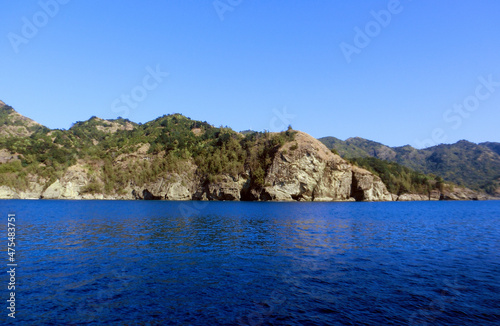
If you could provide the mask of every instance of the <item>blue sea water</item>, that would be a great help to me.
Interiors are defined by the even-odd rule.
[[[16,323],[20,325],[500,325],[500,202],[314,203],[111,201],[0,200],[0,230],[2,234],[2,268],[7,272],[7,213],[16,213]],[[2,301],[0,323],[9,323],[7,305],[9,275],[4,271],[0,278]]]

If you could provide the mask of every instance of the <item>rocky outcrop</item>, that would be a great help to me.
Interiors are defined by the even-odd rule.
[[[389,201],[393,199],[380,179],[367,171],[353,166],[339,156],[333,153],[323,144],[309,135],[298,131],[295,136],[295,140],[286,144],[277,151],[265,179],[265,185],[259,194],[253,188],[254,196],[261,200],[286,201],[345,201],[356,200],[377,201],[382,200]]]
[[[268,171],[265,180],[265,186],[260,195],[260,200],[295,201],[318,201],[349,200],[351,196],[351,189],[352,177],[351,166],[339,156],[334,154],[321,143],[312,137],[302,132],[296,132],[295,140],[286,144],[278,150]]]
[[[352,196],[358,201],[392,201],[393,199],[392,194],[389,193],[386,187],[383,183],[379,177],[374,175],[368,171],[358,167],[354,166],[352,168],[353,179],[352,186]]]
[[[14,154],[9,151],[5,149],[0,149],[0,164],[16,161],[20,161],[18,158],[18,154]]]
[[[20,198],[16,191],[7,186],[0,186],[0,198],[3,199],[18,199]]]
[[[241,192],[242,186],[244,182],[243,178],[232,178],[225,175],[220,182],[212,183],[207,186],[206,196],[208,200],[231,201],[239,201],[241,198]],[[241,179],[240,182],[237,181]]]
[[[131,194],[133,198],[133,199],[137,200],[141,200],[144,199],[134,188],[131,193]]]
[[[447,187],[441,192],[438,190],[434,190],[429,194],[415,194],[407,193],[399,195],[393,195],[393,201],[427,201],[450,200],[481,200],[496,199],[485,194],[474,191],[470,189],[461,187],[454,186],[452,187]]]
[[[432,190],[430,194],[429,193],[429,197],[428,200],[435,201],[437,201],[441,199],[441,192],[438,190]]]
[[[397,197],[397,201],[425,201],[430,200],[428,196],[420,194],[413,194],[408,193],[404,194],[401,194],[401,195]]]
[[[173,200],[178,201],[191,200],[192,198],[192,194],[188,187],[181,182],[183,181],[177,181],[177,182],[169,184],[166,189],[166,193],[164,197],[167,200]]]
[[[195,177],[195,170],[189,175],[177,176],[171,176],[169,180],[160,180],[146,185],[132,192],[133,198],[140,199],[150,199],[163,198],[169,200],[201,200],[236,201],[240,200],[265,201],[351,201],[355,200],[376,201],[391,201],[392,197],[380,179],[367,171],[351,165],[346,161],[326,148],[321,142],[302,132],[296,132],[295,141],[286,143],[272,155],[272,162],[267,170],[264,180],[264,186],[257,186],[252,184],[249,177],[250,171],[237,176],[221,175],[216,180],[211,182]]]
[[[441,195],[440,200],[483,200],[488,199],[488,196],[484,195],[485,194],[480,194],[470,189],[462,187],[454,186],[443,190],[443,192]]]
[[[208,183],[203,183],[201,179],[193,178],[187,182],[179,176],[174,176],[175,182],[166,182],[164,189],[165,193],[163,198],[167,200],[175,200],[179,201],[190,200],[206,200],[229,201],[239,201],[241,198],[241,192],[246,179],[241,177],[235,178],[225,175],[221,176],[221,180],[207,184]],[[164,193],[161,190],[157,192],[160,196]]]
[[[193,195],[199,187],[200,179],[195,177],[194,169],[192,169],[190,173],[185,173],[181,175],[175,174],[170,174],[155,181],[144,184],[142,187],[134,187],[131,192],[133,199],[143,199],[147,200],[156,199],[160,199],[178,201],[193,200]]]
[[[81,192],[82,188],[89,183],[89,177],[87,172],[81,165],[75,165],[68,168],[68,169],[61,179],[57,180],[46,188],[41,195],[41,198],[48,199],[83,199]]]
[[[27,185],[27,187],[22,189],[22,190],[16,192],[16,196],[20,199],[39,199],[42,192],[44,188],[42,184],[46,183],[45,182],[45,179],[32,174],[28,174],[26,177]],[[4,198],[1,195],[0,196],[0,198]]]
[[[57,180],[53,183],[42,193],[41,198],[48,199],[57,199],[62,198],[62,193],[66,191],[62,187],[60,180]]]

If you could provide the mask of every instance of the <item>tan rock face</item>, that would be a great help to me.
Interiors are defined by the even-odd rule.
[[[3,199],[19,199],[19,196],[14,190],[7,186],[0,186],[0,198]]]
[[[239,201],[241,198],[241,191],[242,185],[238,182],[232,178],[228,176],[223,176],[223,179],[219,182],[208,185],[207,194],[207,200],[232,201]]]
[[[28,183],[28,187],[22,191],[18,192],[20,200],[21,199],[39,199],[44,189],[43,184],[45,184],[45,179],[33,174],[28,174],[27,179]]]
[[[57,180],[53,183],[43,192],[42,197],[45,199],[60,199],[63,191],[63,187],[60,181],[58,180]]]
[[[466,188],[458,187],[453,187],[450,189],[445,189],[442,194],[441,199],[446,200],[472,200],[485,199],[484,196],[478,196],[478,194],[470,189]]]
[[[440,191],[436,190],[432,190],[434,191],[431,191],[429,198],[429,200],[435,201],[440,200],[441,196],[441,195]]]
[[[196,167],[192,163],[188,163],[189,167],[188,171],[181,174],[172,173],[162,177],[152,182],[147,183],[139,187],[126,188],[127,198],[123,199],[145,199],[142,193],[146,190],[152,194],[153,198],[158,198],[166,200],[173,200],[180,201],[196,199],[195,193],[200,187],[200,182],[199,178],[195,176]],[[132,191],[135,191],[135,195],[132,195]]]
[[[42,198],[47,199],[80,199],[84,198],[81,192],[82,188],[89,183],[89,177],[86,170],[82,167],[78,165],[75,165],[68,168],[68,169],[61,179],[57,180],[41,193]],[[86,197],[89,197],[88,193]]]
[[[425,201],[429,200],[429,197],[424,195],[416,194],[412,194],[406,193],[408,194],[401,194],[397,199],[397,201]]]
[[[328,201],[351,200],[352,198],[351,190],[352,180],[352,173],[350,173],[350,167],[347,162],[338,164],[329,162],[326,167],[323,176],[319,182],[313,192],[314,201]]]
[[[353,179],[352,186],[352,194],[354,198],[358,201],[392,201],[392,194],[389,193],[386,187],[383,183],[379,177],[374,175],[368,171],[358,167],[354,166],[352,168]]]
[[[283,201],[300,200],[310,201],[316,198],[321,201],[330,200],[347,200],[350,196],[351,175],[348,163],[333,153],[321,143],[312,137],[302,132],[297,132],[294,142],[287,143],[277,152],[265,179],[265,186],[262,199]]]
[[[192,195],[188,188],[180,182],[176,182],[168,185],[167,188],[164,198],[168,200],[175,200],[179,201],[184,200],[190,200],[192,199]]]
[[[263,192],[265,200],[275,200],[288,201],[292,200],[321,201],[349,200],[352,196],[358,200],[375,201],[382,200],[391,201],[392,197],[380,179],[367,171],[350,165],[338,155],[334,154],[320,142],[305,133],[297,132],[294,142],[284,145],[276,154],[265,181],[267,185]]]
[[[109,121],[98,118],[95,119],[97,119],[103,123],[103,125],[97,125],[96,128],[97,129],[104,132],[110,133],[114,133],[119,130],[133,130],[134,126],[130,123],[125,123],[125,126],[113,121]]]
[[[395,200],[400,201],[422,201],[453,200],[486,200],[493,199],[485,194],[479,193],[470,189],[454,186],[453,187],[444,189],[442,194],[439,190],[433,190],[429,195],[417,194],[409,194],[411,193],[402,194],[399,196],[395,196]]]

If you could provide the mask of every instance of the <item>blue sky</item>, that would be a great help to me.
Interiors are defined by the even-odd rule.
[[[197,120],[204,120],[216,126],[227,125],[238,131],[247,129],[279,131],[290,125],[315,137],[334,136],[342,139],[359,136],[394,146],[409,145],[420,147],[466,139],[476,142],[500,140],[498,129],[500,119],[500,2],[492,0],[476,1],[328,1],[265,1],[233,0],[119,1],[42,0],[38,1],[2,1],[0,5],[0,98],[19,112],[51,128],[69,128],[73,122],[85,120],[94,115],[104,118],[126,117],[135,122],[146,122],[161,115],[178,112]]]

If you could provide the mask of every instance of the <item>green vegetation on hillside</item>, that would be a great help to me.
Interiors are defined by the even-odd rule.
[[[93,117],[86,121],[76,123],[68,130],[58,130],[40,129],[28,137],[0,137],[0,147],[16,154],[20,160],[0,165],[1,184],[11,186],[17,189],[24,189],[27,184],[26,176],[31,173],[41,176],[46,180],[46,186],[62,175],[65,170],[79,160],[85,164],[94,177],[83,191],[88,193],[121,191],[130,184],[141,185],[172,173],[194,172],[209,182],[217,182],[225,175],[236,177],[241,174],[248,173],[254,186],[263,186],[265,173],[271,162],[274,152],[286,143],[293,140],[295,132],[290,129],[283,133],[249,132],[243,135],[227,127],[215,127],[205,122],[195,121],[180,114],[164,115],[140,126],[125,119],[105,120]],[[146,144],[150,145],[148,151],[136,158],[137,151]],[[128,164],[121,164],[115,160],[124,156]],[[189,171],[194,165],[195,171]],[[8,112],[5,118],[9,119]]]
[[[443,179],[432,175],[427,175],[408,168],[396,163],[378,159],[373,157],[366,157],[362,158],[357,158],[349,160],[353,163],[372,172],[380,177],[390,192],[394,194],[400,195],[404,193],[409,193],[428,194],[433,190],[441,190],[443,185]]]

